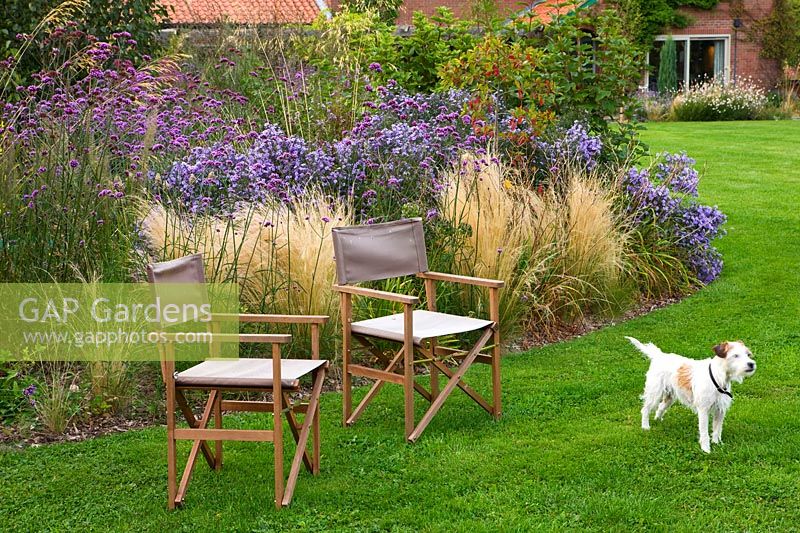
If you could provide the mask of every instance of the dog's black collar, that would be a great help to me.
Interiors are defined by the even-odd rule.
[[[720,387],[716,380],[715,379],[712,370],[711,365],[710,363],[708,369],[711,380],[714,385],[719,393],[727,396],[733,399],[733,396],[731,392]]]

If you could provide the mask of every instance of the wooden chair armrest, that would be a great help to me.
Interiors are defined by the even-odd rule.
[[[213,333],[209,332],[206,334],[211,336],[210,340],[216,342],[247,342],[258,343],[287,344],[291,342],[292,336],[288,334],[245,334],[223,333]],[[162,338],[168,342],[186,342],[185,332],[167,333],[163,331]],[[205,332],[200,333],[192,332],[195,340],[194,343],[198,343],[205,342]]]
[[[263,314],[245,314],[223,313],[216,313],[212,315],[212,321],[234,321],[238,320],[241,323],[281,323],[304,324],[315,324],[322,325],[326,323],[330,317],[325,315],[285,315]]]
[[[430,271],[426,272],[418,273],[417,276],[424,279],[429,279],[439,281],[451,282],[470,285],[481,286],[498,289],[503,287],[505,283],[504,281],[491,279],[457,275]]]
[[[419,303],[419,298],[415,296],[404,295],[383,291],[368,288],[349,285],[340,285],[336,284],[332,286],[334,291],[355,295],[364,296],[411,305],[415,305]]]
[[[288,334],[238,334],[239,342],[267,343],[274,344],[288,344],[292,341],[292,336]],[[236,334],[228,334],[233,338]]]

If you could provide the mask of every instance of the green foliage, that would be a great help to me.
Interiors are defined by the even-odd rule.
[[[645,300],[661,300],[665,298],[672,298],[687,294],[691,292],[694,281],[691,273],[683,261],[677,257],[675,243],[664,237],[662,229],[655,223],[638,226],[629,233],[625,254],[626,271],[632,284]]]
[[[538,135],[553,122],[555,115],[553,111],[555,96],[544,75],[539,71],[543,58],[543,51],[521,42],[509,42],[494,34],[490,33],[475,47],[442,67],[440,72],[443,86],[467,89],[476,94],[470,110],[474,118],[486,121],[486,130],[479,133],[491,135],[494,126],[489,119],[497,104],[498,97],[510,108],[513,122],[510,134],[519,137],[521,142],[526,142],[529,130]]]
[[[343,4],[352,12],[358,13],[373,12],[377,13],[380,19],[387,24],[393,24],[397,18],[399,9],[402,6],[403,0],[348,0]]]
[[[555,93],[554,112],[565,127],[577,120],[587,124],[593,132],[602,136],[606,146],[616,151],[618,156],[624,158],[630,156],[630,150],[637,145],[634,141],[636,125],[632,122],[636,111],[636,103],[631,97],[637,88],[641,77],[643,51],[623,34],[619,18],[612,11],[606,11],[596,16],[581,14],[559,17],[546,27],[541,36],[532,36],[530,42],[544,51],[541,71]],[[595,28],[595,34],[586,32],[587,27]]]
[[[4,10],[14,16],[5,16],[0,19],[0,57],[4,58],[18,53],[23,43],[16,38],[17,34],[33,34],[38,28],[46,32],[69,21],[77,21],[82,29],[102,40],[108,40],[113,32],[127,31],[137,43],[137,47],[131,50],[131,58],[135,58],[142,54],[154,54],[161,48],[158,37],[159,21],[168,16],[167,8],[157,0],[132,0],[118,1],[104,0],[94,1],[72,0],[56,3],[52,0],[4,0]],[[26,80],[28,75],[39,70],[46,65],[49,60],[50,49],[44,48],[41,54],[32,49],[21,57],[16,72],[19,80]]]
[[[19,417],[21,413],[33,406],[31,401],[26,398],[26,394],[23,392],[27,386],[31,384],[31,380],[25,376],[24,368],[27,363],[13,362],[0,363],[0,423],[14,422]]]
[[[356,12],[352,7],[343,9],[330,19],[320,18],[312,26],[312,31],[282,31],[270,37],[256,36],[250,40],[236,39],[232,32],[228,32],[211,47],[182,45],[183,49],[191,54],[204,75],[216,85],[243,93],[253,102],[258,103],[266,118],[281,124],[286,132],[297,132],[307,139],[331,139],[352,125],[365,96],[364,88],[367,78],[375,85],[394,80],[410,92],[431,92],[439,83],[437,69],[443,64],[473,47],[479,38],[470,22],[459,20],[448,9],[440,8],[430,18],[420,13],[414,13],[414,30],[407,36],[397,35],[395,27],[383,20],[375,10]],[[304,74],[300,91],[302,98],[289,98],[278,79],[302,70]],[[235,63],[217,63],[217,57],[234,55]],[[306,127],[310,122],[316,126]]]
[[[345,9],[329,20],[319,19],[313,26],[315,33],[305,37],[301,52],[301,58],[328,74],[343,71],[367,73],[370,64],[377,63],[381,65],[381,71],[370,71],[370,78],[378,83],[393,79],[406,89],[413,92],[421,91],[430,92],[437,86],[439,80],[437,71],[440,66],[472,48],[481,38],[474,33],[472,22],[457,19],[448,8],[439,8],[429,17],[419,12],[413,13],[413,31],[407,36],[396,35],[395,26],[387,24],[373,11],[358,13]]]
[[[658,76],[657,84],[659,93],[668,94],[676,92],[678,88],[677,70],[677,61],[676,44],[671,35],[664,43],[660,53]]]
[[[754,22],[750,32],[752,37],[760,43],[762,48],[762,56],[769,59],[775,59],[781,65],[795,66],[800,65],[800,0],[775,0],[769,16]]]
[[[377,61],[392,53],[394,45],[394,27],[381,20],[376,11],[367,11],[362,13],[351,11],[345,7],[329,20],[321,16],[311,26],[312,31],[301,34],[294,44],[297,58],[318,68],[330,72],[334,70],[365,70],[370,61]]]
[[[395,40],[396,50],[388,65],[384,65],[385,72],[403,87],[413,92],[428,92],[434,90],[439,82],[438,70],[443,65],[472,49],[482,38],[475,30],[473,22],[456,19],[452,12],[446,8],[438,8],[432,16],[428,17],[419,11],[413,14],[413,31],[408,37],[400,37]]]
[[[691,21],[687,16],[678,11],[679,6],[694,7],[708,10],[712,9],[718,4],[720,0],[611,0],[609,3],[619,15],[629,37],[640,44],[650,46],[655,36],[661,33],[668,28],[679,28],[687,26]]]
[[[471,11],[471,18],[473,19],[484,28],[493,28],[504,21],[497,3],[497,0],[473,0]]]
[[[45,378],[41,381],[37,390],[35,408],[39,421],[47,431],[54,435],[62,435],[71,421],[80,411],[83,398],[77,385],[78,377],[78,368],[75,363],[67,362],[56,362],[46,365]]]
[[[739,79],[736,84],[725,84],[714,80],[692,87],[686,92],[675,99],[672,108],[674,119],[681,121],[713,121],[754,120],[762,118],[768,105],[768,100],[764,89],[746,79]]]
[[[597,17],[580,14],[558,17],[540,33],[525,32],[524,23],[513,27],[506,35],[488,34],[479,45],[441,67],[442,86],[463,88],[475,91],[479,98],[478,107],[485,111],[491,108],[490,98],[500,95],[522,125],[529,124],[536,133],[559,117],[563,125],[578,120],[587,123],[593,131],[606,137],[613,146],[628,146],[631,132],[628,120],[632,115],[630,95],[638,85],[642,53],[624,35],[613,14],[604,13]],[[587,26],[596,28],[596,35],[586,31]]]
[[[108,176],[101,182],[113,187],[107,158],[86,157],[73,167],[69,164],[78,150],[93,154],[102,154],[103,147],[94,142],[87,126],[86,135],[65,136],[38,141],[51,141],[49,160],[41,173],[24,168],[17,160],[19,146],[4,146],[0,158],[0,172],[5,178],[0,185],[0,204],[5,214],[0,220],[0,279],[5,282],[72,281],[99,279],[109,282],[121,282],[130,280],[134,246],[136,242],[134,209],[127,200],[113,201],[98,195],[97,177]],[[47,193],[37,197],[35,203],[26,194],[32,179]],[[130,181],[126,185],[127,193],[136,186]]]

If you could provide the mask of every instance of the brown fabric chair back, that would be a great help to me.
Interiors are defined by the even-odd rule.
[[[154,297],[159,299],[162,307],[168,304],[180,304],[184,303],[201,304],[209,303],[209,299],[205,284],[205,280],[203,259],[201,254],[195,254],[169,261],[151,264],[147,265],[147,275]],[[185,288],[176,286],[176,284],[188,284]],[[181,322],[173,322],[174,325]]]
[[[332,232],[338,281],[341,285],[364,281],[378,280],[414,274],[427,271],[428,267],[422,221],[419,217],[377,224],[334,228]]]
[[[201,254],[195,254],[169,261],[152,264],[148,265],[147,270],[148,282],[153,283],[205,283],[203,259]]]

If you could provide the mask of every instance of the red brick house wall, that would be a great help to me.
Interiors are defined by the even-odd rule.
[[[744,14],[731,13],[731,1],[720,2],[713,10],[705,10],[694,8],[682,8],[681,10],[691,17],[692,23],[686,28],[672,29],[671,34],[676,35],[705,34],[727,34],[731,36],[731,68],[737,77],[748,77],[766,86],[774,86],[779,78],[779,67],[776,61],[761,57],[761,46],[749,37],[748,31],[752,26],[754,21],[764,18],[771,12],[773,0],[745,0],[741,3],[744,9]],[[741,20],[744,27],[737,30],[733,26],[737,14]],[[734,55],[736,59],[734,64]]]

